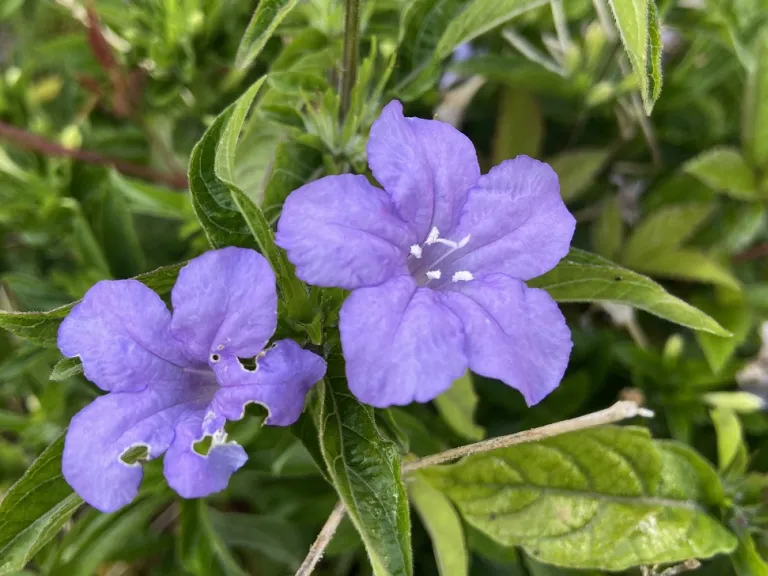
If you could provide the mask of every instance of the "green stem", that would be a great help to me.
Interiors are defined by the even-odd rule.
[[[350,107],[352,90],[355,84],[358,58],[358,49],[360,30],[360,0],[345,0],[345,18],[343,60],[340,78],[340,120],[344,120]]]

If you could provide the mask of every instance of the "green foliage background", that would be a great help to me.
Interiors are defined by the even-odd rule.
[[[292,575],[339,498],[348,510],[315,575],[564,576],[618,573],[672,575],[691,568],[709,576],[768,575],[768,327],[768,221],[768,2],[762,0],[460,0],[0,0],[0,328],[0,509],[0,574]],[[531,281],[558,300],[573,332],[574,350],[563,384],[538,406],[528,410],[516,390],[469,373],[433,403],[379,411],[360,404],[348,393],[340,364],[337,320],[342,291],[310,289],[300,282],[272,235],[286,195],[304,183],[329,174],[366,173],[365,146],[369,126],[392,97],[404,101],[407,115],[448,120],[473,139],[484,171],[503,160],[525,153],[549,162],[559,174],[563,198],[579,222],[572,251],[553,271]],[[260,427],[263,417],[256,409],[227,429],[250,455],[226,491],[204,500],[182,501],[166,486],[158,461],[147,462],[141,493],[132,506],[105,516],[83,505],[61,476],[62,437],[70,417],[97,395],[76,360],[63,360],[56,348],[57,325],[94,281],[135,277],[165,296],[184,261],[212,247],[242,245],[262,251],[277,273],[280,297],[279,335],[322,347],[329,364],[328,378],[316,386],[301,420],[291,428]],[[652,409],[657,416],[474,455],[457,463],[403,473],[411,460],[477,441],[552,423],[607,407],[626,398]],[[345,7],[358,10],[360,34],[345,25]],[[468,42],[473,50],[466,60],[452,54]]]

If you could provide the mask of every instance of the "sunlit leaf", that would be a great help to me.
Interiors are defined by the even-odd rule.
[[[735,198],[747,200],[754,200],[760,197],[755,176],[738,150],[731,148],[715,148],[702,153],[687,162],[684,166],[684,170],[697,178],[714,190],[723,192]]]
[[[551,271],[546,274],[528,282],[529,286],[546,289],[557,302],[613,302],[623,304],[646,311],[665,319],[690,328],[728,337],[729,332],[704,313],[667,292],[663,287],[646,277],[619,266],[599,256],[572,248],[568,255]]]
[[[458,464],[426,470],[423,476],[453,500],[468,523],[505,545],[519,545],[535,558],[561,566],[621,570],[638,565],[684,561],[690,558],[707,558],[719,553],[732,551],[736,545],[736,538],[707,512],[707,508],[722,499],[722,489],[715,473],[690,449],[666,443],[655,443],[644,429],[606,427],[578,432],[469,457]]]

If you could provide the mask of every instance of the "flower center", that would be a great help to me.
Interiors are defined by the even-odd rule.
[[[420,245],[411,245],[408,260],[409,270],[420,287],[432,284],[431,287],[438,288],[447,282],[448,275],[440,282],[443,277],[443,272],[438,266],[457,251],[467,246],[471,238],[470,234],[458,241],[441,238],[437,227],[432,227],[425,242]],[[450,277],[452,283],[470,281],[475,279],[470,271],[461,270],[455,271]]]

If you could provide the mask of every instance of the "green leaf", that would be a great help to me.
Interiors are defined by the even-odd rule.
[[[410,520],[408,503],[401,477],[400,457],[396,444],[382,436],[377,429],[373,408],[361,404],[350,394],[342,380],[334,380],[332,384],[322,381],[317,387],[320,398],[320,409],[317,417],[321,448],[326,466],[340,497],[363,541],[376,576],[409,576],[413,574],[410,541]]]
[[[40,549],[53,539],[65,524],[83,503],[82,499],[78,495],[73,493],[66,497],[62,501],[55,505],[15,538],[10,544],[0,550],[0,575],[11,574],[21,569],[30,562]]]
[[[763,30],[757,37],[754,62],[748,73],[747,87],[742,112],[742,142],[746,156],[756,167],[764,169],[768,166],[768,31]]]
[[[299,0],[261,0],[256,9],[241,40],[235,59],[235,67],[241,71],[247,69],[258,56],[266,43],[286,16],[297,6]]]
[[[687,162],[683,167],[684,171],[694,176],[714,190],[723,192],[737,199],[752,200],[759,198],[757,183],[754,174],[738,150],[733,148],[714,148],[700,154]]]
[[[81,204],[72,198],[65,198],[60,202],[63,208],[71,213],[72,238],[75,245],[78,259],[85,268],[92,268],[99,278],[108,278],[110,274],[109,266],[103,251],[95,237],[94,232],[84,213]]]
[[[257,247],[269,262],[278,277],[282,296],[292,316],[306,321],[308,296],[303,284],[296,278],[293,268],[274,242],[274,232],[261,210],[236,184],[236,151],[241,130],[251,104],[264,83],[264,76],[251,86],[240,98],[217,117],[193,150],[190,162],[190,184],[195,212],[212,246],[219,247],[232,245],[248,247]]]
[[[51,348],[57,348],[56,342],[59,325],[69,312],[79,301],[45,312],[12,312],[0,311],[0,327],[39,346]],[[134,278],[162,295],[168,292],[174,284],[179,271],[184,263],[161,267],[153,271],[138,275]]]
[[[699,503],[714,507],[726,505],[727,501],[724,488],[718,475],[709,462],[688,445],[670,440],[655,440],[656,447],[660,450],[663,461],[661,484],[658,494],[682,499],[687,498],[694,500]]]
[[[436,84],[440,74],[440,62],[451,54],[456,47],[512,19],[529,10],[542,6],[547,0],[472,0],[468,3],[457,0],[414,0],[402,12],[399,43],[400,58],[406,62],[398,67],[411,72],[395,87],[395,92],[403,99],[409,101],[417,98]]]
[[[766,226],[766,210],[761,202],[751,202],[749,203],[731,203],[722,207],[718,224],[710,229],[707,235],[702,234],[702,240],[706,238],[714,253],[721,252],[730,255],[738,254],[751,246],[763,232]]]
[[[752,414],[764,410],[767,404],[765,400],[760,396],[754,393],[745,391],[715,391],[702,394],[700,398],[703,402],[716,408],[720,408],[743,414]]]
[[[737,278],[725,267],[709,256],[696,250],[688,249],[679,249],[650,256],[640,261],[633,261],[632,267],[641,272],[673,279],[707,283],[739,291],[741,286]]]
[[[305,544],[296,526],[278,517],[260,516],[249,514],[227,512],[223,513],[209,507],[208,512],[212,527],[226,546],[257,552],[289,568],[293,571],[298,567],[306,554]]]
[[[0,311],[0,327],[39,346],[55,348],[59,324],[67,315],[76,302],[45,312],[12,312]]]
[[[533,157],[538,157],[543,137],[544,124],[540,108],[537,99],[530,92],[510,87],[503,87],[499,101],[498,112],[493,141],[493,164],[497,165],[504,160],[514,158],[518,155],[523,154]]]
[[[546,0],[471,0],[462,11],[453,18],[440,38],[436,48],[436,55],[438,59],[442,59],[450,55],[456,47],[475,38],[488,31],[500,26],[525,12],[539,7],[546,3]],[[429,22],[424,22],[421,26],[427,26]],[[439,8],[439,4],[434,9],[435,11]]]
[[[72,559],[59,568],[61,574],[96,574],[100,565],[109,560],[119,552],[129,538],[138,534],[147,529],[147,525],[151,518],[156,515],[160,506],[167,502],[163,496],[140,500],[113,514],[98,515],[95,520],[73,545],[66,556]]]
[[[254,203],[263,207],[264,193],[265,184],[275,159],[276,152],[279,145],[287,136],[287,132],[285,128],[268,119],[263,110],[264,104],[262,101],[253,111],[242,129],[236,150],[234,174],[235,183]]]
[[[654,105],[660,94],[662,82],[661,71],[661,43],[659,19],[654,0],[609,0],[609,4],[616,22],[624,47],[635,74],[639,80],[643,104],[646,114],[650,115]]]
[[[603,201],[600,215],[591,230],[592,238],[592,244],[595,250],[599,255],[609,259],[616,258],[622,247],[624,232],[624,228],[618,196],[611,196]]]
[[[209,576],[212,572],[214,559],[225,576],[247,576],[247,574],[239,565],[217,530],[211,516],[215,511],[209,508],[204,498],[196,500],[183,500],[181,506],[181,518],[179,536],[179,549],[182,563],[187,571],[202,576]],[[257,536],[250,533],[251,537]]]
[[[648,257],[667,252],[678,247],[695,232],[697,228],[709,218],[713,211],[714,205],[710,203],[693,202],[682,204],[676,204],[662,207],[643,220],[635,229],[627,241],[623,254],[622,263],[630,267],[635,268],[644,263]]]
[[[565,202],[570,202],[576,199],[593,183],[596,176],[602,169],[610,154],[609,150],[588,149],[570,150],[549,159],[549,163],[559,177],[561,196]]]
[[[697,340],[713,372],[718,374],[733,355],[738,346],[742,344],[748,335],[751,324],[751,316],[745,302],[741,298],[724,303],[702,298],[693,302],[702,310],[707,313],[733,334],[729,339],[701,332],[696,333]]]
[[[83,373],[83,368],[82,363],[79,357],[73,358],[65,358],[59,361],[54,367],[49,378],[51,381],[63,381],[79,374]]]
[[[464,376],[454,382],[448,390],[435,398],[435,405],[443,420],[458,434],[464,438],[477,441],[485,438],[485,431],[482,427],[475,424],[474,416],[477,405],[479,401],[474,389],[471,373],[467,372]]]
[[[185,220],[191,217],[193,213],[188,194],[172,190],[137,180],[127,178],[115,170],[111,170],[109,180],[113,191],[118,192],[124,196],[128,203],[130,210],[138,214],[170,219]]]
[[[716,478],[702,460],[691,457],[689,449],[653,441],[646,430],[632,427],[604,427],[569,434],[469,457],[455,465],[425,470],[423,476],[453,500],[468,523],[503,545],[520,545],[529,554],[542,561],[570,568],[620,570],[639,565],[677,562],[693,558],[704,558],[734,550],[736,538],[707,512],[705,506],[713,503],[715,492],[706,486]]]
[[[5,174],[23,182],[30,182],[35,176],[31,173],[26,171],[10,158],[4,148],[0,147],[0,173]]]
[[[736,572],[740,576],[768,576],[768,563],[759,555],[754,541],[751,534],[747,533],[740,537],[739,545],[735,553],[730,556],[731,561]]]
[[[22,477],[8,490],[0,504],[0,575],[22,568],[35,553],[54,536],[67,520],[82,503],[82,499],[75,495],[61,474],[61,461],[64,444],[63,434],[39,456]]]
[[[233,195],[233,190],[237,189],[234,183],[234,165],[238,136],[248,110],[257,93],[263,85],[265,76],[258,80],[235,102],[219,114],[193,149],[191,154],[189,168],[189,177],[193,208],[213,248],[219,248],[232,245],[255,248],[257,243],[252,232]],[[247,198],[241,191],[240,196]]]
[[[263,202],[264,212],[271,218],[276,216],[281,209],[285,200],[290,193],[309,181],[312,177],[323,165],[322,155],[317,148],[301,139],[292,139],[281,143],[277,146],[273,163],[266,182],[263,195]]]
[[[468,576],[469,562],[462,524],[459,516],[449,499],[417,475],[408,481],[408,491],[412,505],[421,519],[431,539],[439,574],[443,576]]]
[[[290,426],[291,432],[302,444],[310,455],[324,479],[330,484],[334,484],[332,480],[329,476],[326,468],[322,450],[319,441],[319,429],[315,420],[312,416],[312,410],[305,410],[301,415],[296,423]],[[310,403],[314,400],[309,400]]]
[[[727,470],[734,462],[740,450],[743,449],[743,436],[741,423],[737,415],[734,411],[722,408],[716,408],[709,411],[717,434],[717,445],[719,469],[723,471]]]
[[[709,316],[667,292],[663,287],[646,277],[619,266],[599,256],[572,248],[568,255],[551,271],[546,274],[528,282],[529,286],[545,289],[557,302],[612,302],[626,305],[643,310],[672,322],[691,328],[722,336],[727,336],[731,334]]]
[[[108,186],[104,186],[90,196],[85,205],[90,225],[107,261],[112,276],[116,278],[128,278],[138,274],[146,267],[146,262],[126,199],[122,194],[117,194]]]

